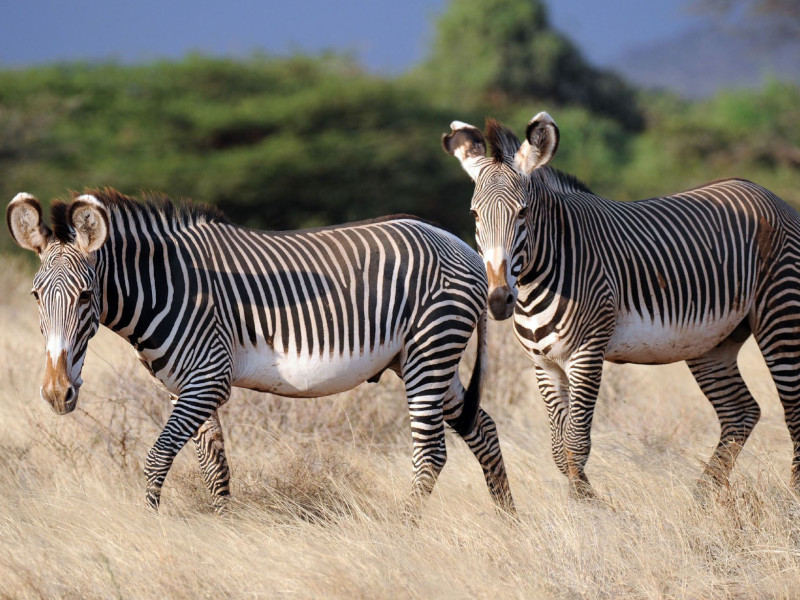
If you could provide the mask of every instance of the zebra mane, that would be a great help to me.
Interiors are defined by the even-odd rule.
[[[519,140],[513,132],[508,128],[492,118],[487,118],[485,126],[486,132],[486,137],[490,145],[492,157],[496,163],[506,163],[511,165],[515,155],[521,144]]]
[[[227,223],[228,219],[220,210],[214,207],[185,200],[181,200],[176,204],[165,195],[151,192],[142,193],[141,199],[135,199],[125,195],[112,188],[88,189],[81,193],[72,192],[73,199],[82,194],[88,194],[94,196],[112,213],[116,210],[124,210],[130,212],[144,212],[162,215],[179,226],[189,226],[204,222],[218,222]],[[69,203],[61,200],[55,200],[51,206],[51,227],[56,238],[61,242],[68,243],[74,240],[74,230],[69,226],[67,218]]]
[[[538,179],[542,183],[554,190],[563,193],[580,192],[593,194],[592,190],[583,182],[575,176],[552,167],[548,166],[544,166],[533,171],[530,177]]]

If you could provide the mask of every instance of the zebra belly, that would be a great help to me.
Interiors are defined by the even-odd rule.
[[[664,364],[699,357],[708,352],[728,337],[744,319],[747,314],[746,310],[727,313],[721,318],[683,325],[679,324],[663,323],[658,319],[654,320],[649,315],[645,317],[636,313],[623,313],[618,316],[616,327],[607,347],[605,358],[611,362],[646,364]]]
[[[320,397],[350,390],[386,368],[394,362],[401,350],[401,344],[385,344],[359,355],[298,355],[254,348],[240,349],[234,374],[233,386],[241,387],[291,397]]]

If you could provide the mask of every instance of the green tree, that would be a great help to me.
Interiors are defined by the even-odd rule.
[[[416,71],[415,76],[438,94],[443,103],[503,105],[545,99],[559,103],[576,105],[616,120],[630,129],[639,129],[643,122],[633,91],[615,74],[590,66],[573,43],[550,26],[546,8],[542,0],[453,0],[437,22],[436,33],[428,60]]]

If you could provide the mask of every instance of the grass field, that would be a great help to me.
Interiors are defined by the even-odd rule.
[[[181,452],[166,482],[159,515],[145,509],[142,463],[169,412],[169,403],[123,341],[104,329],[91,341],[78,410],[60,418],[38,397],[45,356],[34,302],[29,296],[30,274],[16,258],[0,258],[0,364],[3,371],[0,398],[0,598],[16,598],[788,598],[800,598],[800,505],[787,486],[791,447],[774,387],[752,340],[740,356],[741,367],[764,415],[739,459],[728,489],[703,504],[694,499],[694,484],[719,437],[716,417],[683,364],[655,367],[607,365],[593,431],[593,450],[587,472],[604,501],[595,503],[569,501],[566,482],[550,459],[548,426],[531,367],[505,323],[491,323],[491,374],[483,404],[497,421],[520,522],[509,521],[495,513],[476,461],[461,441],[448,434],[449,460],[417,527],[404,526],[400,512],[410,488],[410,437],[402,388],[394,374],[345,394],[321,400],[292,400],[238,390],[221,412],[232,473],[233,509],[224,517],[214,516],[191,447]]]

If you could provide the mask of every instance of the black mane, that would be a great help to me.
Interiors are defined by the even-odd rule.
[[[533,171],[531,176],[538,179],[538,180],[556,191],[564,193],[579,192],[593,194],[592,190],[583,182],[575,176],[549,166],[545,166]]]
[[[181,200],[176,204],[165,195],[151,192],[143,192],[140,199],[134,199],[123,194],[112,188],[88,189],[81,193],[72,192],[72,199],[84,194],[94,196],[112,213],[116,210],[122,210],[130,212],[148,212],[163,215],[169,220],[180,226],[188,226],[203,222],[214,222],[225,223],[229,222],[226,216],[218,209],[214,207],[185,200]],[[59,241],[67,243],[73,241],[74,232],[67,222],[69,203],[61,200],[55,200],[51,206],[51,222],[54,235]]]
[[[486,131],[486,137],[490,145],[492,157],[496,163],[500,163],[504,162],[510,165],[513,161],[515,155],[521,144],[519,140],[513,132],[508,128],[494,119],[487,118],[485,127]]]

